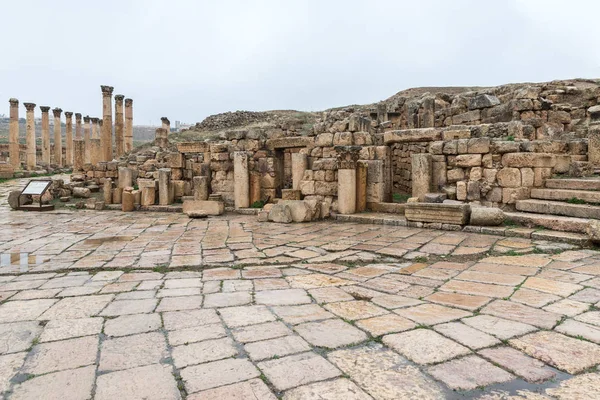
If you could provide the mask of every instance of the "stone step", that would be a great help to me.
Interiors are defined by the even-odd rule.
[[[596,190],[600,190],[600,179],[595,179],[589,178],[587,179],[548,179],[545,184],[546,188],[557,189],[583,190],[592,191]]]
[[[535,188],[531,189],[531,193],[530,197],[535,199],[554,200],[560,200],[565,201],[570,199],[575,198],[582,200],[589,203],[600,203],[600,192],[592,191],[577,190],[559,189],[545,189]]]
[[[589,220],[587,219],[563,216],[520,212],[504,212],[507,219],[526,226],[533,227],[541,227],[557,231],[581,233],[585,233]]]
[[[530,199],[528,200],[520,200],[516,202],[516,209],[519,211],[543,214],[550,214],[582,218],[600,219],[600,207],[586,204],[572,204],[563,202]]]

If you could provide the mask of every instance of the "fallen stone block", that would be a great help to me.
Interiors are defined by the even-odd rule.
[[[424,197],[424,202],[427,203],[443,203],[447,198],[447,197],[446,193],[426,193]]]
[[[222,215],[224,211],[224,204],[222,201],[200,200],[185,200],[183,203],[183,212],[187,214],[192,211],[202,211],[209,215]]]
[[[311,221],[314,212],[309,205],[305,201],[299,200],[283,200],[278,203],[278,205],[287,206],[289,207],[292,217],[292,222],[307,222]]]
[[[459,205],[449,204],[419,203],[406,203],[405,216],[408,221],[434,223],[457,224],[464,225],[468,223],[470,214],[470,206],[466,204]]]
[[[470,221],[470,225],[479,226],[496,226],[500,225],[504,222],[505,218],[504,212],[500,208],[482,207],[471,207]]]
[[[75,187],[73,189],[73,197],[78,198],[89,198],[91,194],[91,192],[89,188]]]
[[[268,220],[273,222],[282,223],[290,223],[293,221],[292,217],[292,213],[289,206],[285,205],[277,204],[270,209],[268,216]]]
[[[200,210],[194,211],[196,210],[191,210],[186,213],[188,217],[194,219],[207,218],[208,214],[204,211]]]

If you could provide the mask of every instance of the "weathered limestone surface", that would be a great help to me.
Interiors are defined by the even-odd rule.
[[[124,152],[129,153],[133,148],[133,112],[132,108],[133,100],[129,98],[124,99],[125,107],[125,119],[124,142]]]
[[[112,93],[114,89],[112,86],[101,86],[102,96],[102,109],[103,113],[102,122],[101,142],[102,154],[101,161],[111,161],[113,157],[112,131],[113,127],[112,114]]]
[[[424,200],[426,194],[431,192],[432,176],[432,156],[429,154],[414,154],[411,156],[412,168],[412,178],[413,182],[412,193],[412,197],[417,197],[420,201]]]
[[[73,133],[72,118],[73,112],[65,112],[65,122],[66,126],[65,131],[65,151],[66,149],[65,158],[65,166],[73,166]]]
[[[9,118],[9,151],[10,163],[14,169],[20,169],[21,167],[19,151],[19,107],[19,103],[17,99],[11,98],[9,101],[10,105]]]
[[[116,157],[122,156],[124,152],[124,123],[123,104],[124,96],[119,94],[120,95],[115,95],[115,153]]]
[[[53,108],[54,122],[54,145],[53,160],[55,165],[61,166],[63,165],[62,150],[62,135],[61,118],[62,109],[58,108]]]
[[[223,214],[224,210],[224,203],[219,201],[201,200],[185,200],[183,203],[183,212],[187,213],[191,211],[204,211],[208,215],[219,215]]]
[[[34,111],[37,104],[31,103],[24,103],[26,110],[26,135],[27,151],[26,162],[28,170],[35,170],[37,163],[37,148],[35,128],[35,120]]]
[[[295,190],[300,190],[300,183],[302,180],[304,172],[307,168],[307,158],[306,154],[297,152],[299,153],[292,153],[291,157],[292,165],[292,180],[293,184],[292,188]]]
[[[446,204],[424,203],[406,203],[405,214],[408,221],[425,222],[433,222],[464,225],[468,223],[471,210],[469,205],[463,204]]]
[[[84,138],[83,136],[85,152],[84,157],[84,163],[91,163],[91,146],[90,142],[91,136],[91,120],[89,116],[85,116],[83,119],[84,123]]]
[[[423,129],[413,129],[393,131],[389,131],[384,133],[384,142],[387,144],[407,142],[424,142],[440,140],[441,138],[441,133],[439,130],[428,128]]]
[[[356,212],[356,169],[338,169],[338,210],[340,214],[352,214]]]
[[[48,106],[39,106],[42,113],[41,120],[42,145],[42,162],[49,166],[51,160],[50,147],[49,117],[49,113],[50,107]]]
[[[158,172],[158,181],[159,201],[159,205],[167,205],[171,204],[171,194],[170,196],[171,188],[171,168],[161,168]]]
[[[250,177],[248,169],[248,154],[245,152],[234,152],[234,202],[236,208],[246,208],[250,206]]]

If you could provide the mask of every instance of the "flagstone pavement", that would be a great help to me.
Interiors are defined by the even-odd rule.
[[[59,211],[36,214],[9,210],[2,196],[19,181],[0,185],[0,399],[188,399],[192,400],[263,399],[600,399],[600,251],[524,238],[334,222],[283,225],[257,222],[255,217],[234,214],[193,221],[180,214],[102,211]]]

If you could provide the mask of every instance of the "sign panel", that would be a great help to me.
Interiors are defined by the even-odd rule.
[[[41,195],[49,186],[52,182],[51,181],[47,181],[31,180],[27,185],[21,194],[32,195]]]

